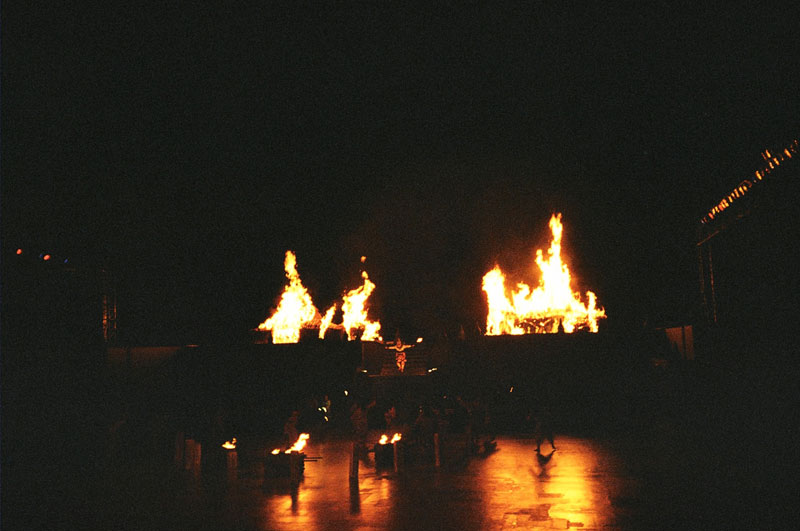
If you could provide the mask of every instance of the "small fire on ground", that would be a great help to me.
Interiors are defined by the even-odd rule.
[[[285,454],[289,454],[293,452],[302,452],[305,447],[310,436],[308,433],[301,433],[291,447],[284,451]],[[280,454],[281,452],[280,448],[276,448],[271,451],[271,454],[276,455]]]
[[[554,214],[549,221],[552,238],[546,257],[542,249],[537,249],[535,261],[541,274],[538,286],[533,289],[522,281],[509,293],[505,286],[506,277],[498,265],[483,276],[482,289],[486,292],[488,306],[486,335],[517,335],[535,333],[557,333],[560,325],[567,334],[579,329],[585,329],[596,333],[598,329],[598,319],[605,318],[605,311],[597,305],[595,293],[586,291],[587,303],[582,301],[580,293],[572,290],[569,268],[561,259],[561,242],[563,230],[560,214]]]
[[[338,306],[335,302],[322,316],[315,306],[309,293],[303,285],[297,270],[296,255],[291,251],[286,251],[284,265],[288,283],[285,287],[277,308],[269,318],[258,326],[258,330],[271,331],[273,344],[298,343],[302,329],[319,329],[319,338],[323,339],[328,328],[344,330],[349,340],[357,339],[359,330],[361,341],[378,341],[382,339],[380,335],[381,323],[368,318],[368,300],[376,286],[370,280],[366,271],[362,271],[363,284],[357,288],[349,291],[343,295],[341,308],[342,323],[332,323]]]
[[[382,445],[393,444],[401,440],[402,436],[400,433],[395,433],[390,440],[387,434],[382,434],[378,442]]]

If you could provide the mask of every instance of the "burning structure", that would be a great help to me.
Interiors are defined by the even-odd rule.
[[[357,288],[349,291],[342,296],[342,322],[338,324],[332,322],[338,308],[335,302],[322,316],[315,306],[309,293],[303,285],[296,267],[297,263],[295,254],[289,250],[285,256],[284,266],[288,283],[284,289],[277,307],[271,316],[258,326],[258,330],[271,332],[273,344],[297,343],[300,339],[301,330],[306,329],[318,330],[318,338],[323,339],[328,329],[339,329],[345,332],[349,341],[359,338],[363,341],[380,340],[380,321],[371,321],[368,317],[368,299],[376,286],[370,280],[366,271],[362,271],[363,284]],[[361,257],[362,264],[367,258]]]
[[[487,297],[488,307],[486,326],[486,335],[518,335],[532,333],[556,333],[561,328],[567,334],[582,328],[597,333],[599,319],[606,317],[603,308],[598,307],[595,294],[588,290],[586,294],[587,302],[582,302],[580,294],[572,290],[569,268],[561,257],[561,242],[563,230],[560,214],[554,214],[549,221],[552,238],[546,257],[541,249],[536,250],[535,262],[541,273],[538,286],[532,290],[525,282],[520,282],[509,298],[505,285],[505,276],[498,265],[483,276],[482,288]]]

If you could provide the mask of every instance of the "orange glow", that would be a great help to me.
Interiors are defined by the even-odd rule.
[[[295,442],[290,448],[285,451],[286,455],[292,452],[301,452],[305,447],[309,438],[309,433],[301,433],[298,438]]]
[[[46,254],[41,258],[45,261],[49,261],[52,255]]]
[[[276,448],[271,451],[272,456],[273,455],[277,455],[280,454],[280,449],[278,448]]]
[[[319,323],[320,318],[319,313],[312,301],[311,297],[302,283],[296,268],[296,255],[291,251],[286,251],[284,264],[286,273],[289,283],[285,288],[280,300],[278,307],[271,317],[259,325],[258,329],[272,332],[273,343],[277,344],[290,343],[295,343],[299,341],[301,329]]]
[[[23,250],[20,248],[19,248],[16,250],[16,254],[19,255],[23,254]]]
[[[222,447],[223,448],[231,450],[236,448],[237,439],[233,437],[231,441],[227,441],[221,445]]]
[[[367,300],[375,288],[375,284],[370,281],[366,272],[362,272],[363,284],[358,288],[350,291],[343,296],[342,313],[343,311],[343,320],[342,325],[347,332],[348,340],[356,339],[357,330],[363,330],[361,337],[361,341],[368,341],[381,340],[380,331],[381,326],[380,322],[374,321],[370,321],[367,316]]]
[[[561,260],[561,241],[563,230],[560,214],[551,216],[549,225],[553,237],[546,257],[541,249],[537,250],[535,260],[541,274],[538,287],[532,290],[527,284],[520,282],[509,300],[505,287],[505,276],[498,265],[483,276],[482,289],[486,292],[488,306],[486,335],[492,335],[536,333],[554,333],[558,331],[560,323],[566,333],[571,333],[577,329],[585,328],[592,332],[598,332],[597,320],[606,316],[604,310],[597,307],[595,294],[590,291],[586,293],[588,302],[584,305],[578,292],[573,292],[570,285],[571,279],[568,266]]]

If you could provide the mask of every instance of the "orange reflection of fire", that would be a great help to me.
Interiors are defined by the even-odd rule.
[[[343,296],[342,313],[343,311],[343,321],[342,325],[346,331],[349,340],[355,339],[358,330],[363,330],[361,337],[361,341],[372,341],[381,339],[379,332],[381,327],[380,322],[374,321],[370,321],[367,316],[367,300],[375,288],[375,284],[370,281],[366,271],[362,272],[363,284],[358,288],[350,291]]]
[[[271,331],[273,343],[298,343],[300,336],[300,332],[303,327],[313,326],[319,323],[320,319],[319,313],[312,301],[311,297],[302,283],[296,268],[296,255],[291,251],[286,251],[284,264],[286,273],[289,283],[285,288],[280,300],[278,307],[272,316],[258,326],[259,330]]]
[[[486,335],[538,333],[556,333],[561,325],[565,333],[571,333],[577,329],[587,329],[592,332],[598,332],[597,320],[606,316],[604,310],[598,307],[595,294],[587,290],[587,303],[582,303],[579,292],[573,292],[570,286],[571,280],[568,266],[561,260],[561,241],[563,230],[561,214],[551,216],[549,225],[553,236],[546,257],[540,248],[536,253],[536,263],[541,273],[539,284],[533,291],[526,283],[520,282],[509,300],[505,287],[505,276],[498,265],[483,276],[482,288],[487,294],[488,307]]]
[[[295,442],[290,448],[285,451],[286,455],[292,452],[301,452],[305,447],[309,438],[309,433],[301,433],[298,438]]]

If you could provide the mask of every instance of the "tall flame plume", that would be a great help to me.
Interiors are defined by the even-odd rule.
[[[272,316],[258,326],[259,330],[271,331],[273,342],[277,344],[290,343],[295,343],[299,341],[301,329],[320,322],[320,315],[313,303],[310,295],[302,283],[296,268],[296,255],[291,251],[287,251],[285,257],[284,264],[286,275],[289,283],[285,288],[277,308]]]
[[[343,326],[347,334],[349,340],[355,339],[358,330],[363,329],[361,337],[362,341],[372,341],[381,339],[379,334],[381,326],[379,322],[369,320],[367,314],[366,302],[369,297],[375,288],[375,284],[370,281],[366,271],[362,272],[363,283],[360,287],[350,291],[343,296],[343,303],[342,307],[343,313]]]

